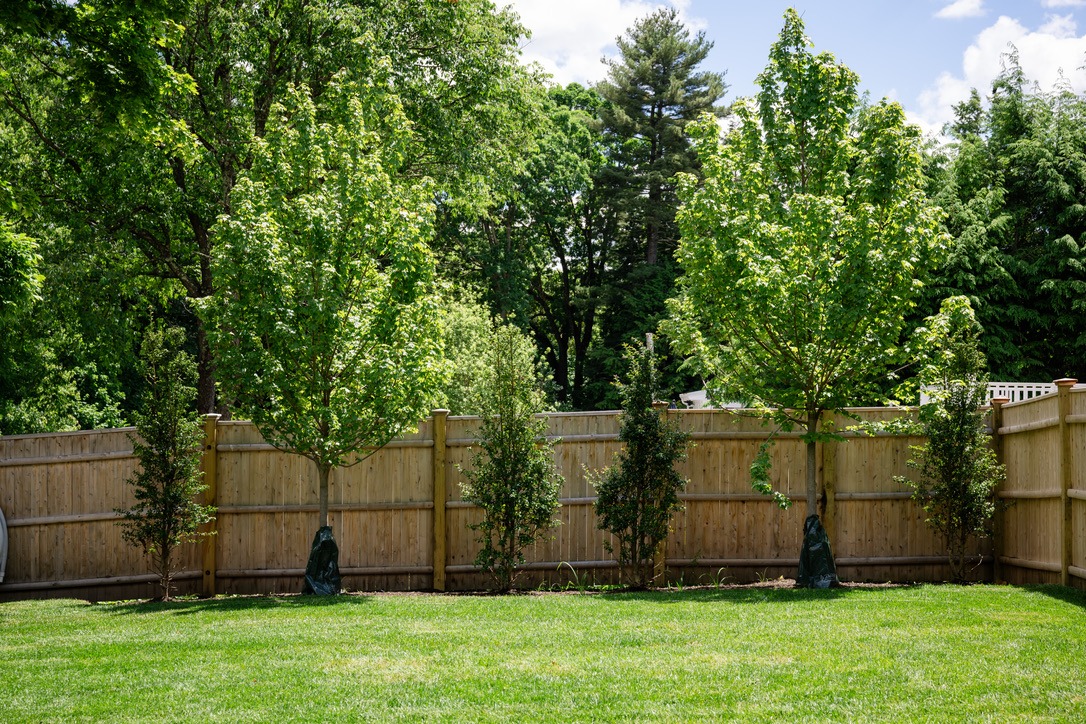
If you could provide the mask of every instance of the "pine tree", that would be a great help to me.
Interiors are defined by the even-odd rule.
[[[700,32],[693,37],[679,19],[676,9],[662,9],[639,21],[616,41],[620,51],[620,59],[609,61],[609,78],[599,85],[598,91],[610,104],[602,113],[606,132],[622,139],[621,150],[610,170],[610,179],[617,193],[630,209],[630,240],[641,253],[641,260],[652,267],[669,257],[677,237],[674,217],[678,203],[675,191],[674,177],[676,173],[697,170],[698,161],[685,134],[685,126],[705,112],[719,112],[715,105],[724,95],[723,73],[696,71],[714,45]]]
[[[666,298],[672,296],[677,269],[672,260],[678,237],[675,215],[678,204],[675,175],[681,172],[699,174],[700,165],[686,134],[686,126],[707,111],[719,115],[724,111],[716,105],[726,92],[723,73],[698,70],[713,46],[702,31],[693,35],[682,23],[675,9],[662,9],[636,22],[617,42],[621,56],[609,62],[609,77],[596,88],[608,103],[600,110],[603,128],[616,152],[601,173],[597,186],[624,220],[613,262],[615,272],[604,301],[606,307],[600,321],[603,342],[594,351],[593,369],[589,371],[600,403],[614,404],[613,391],[605,381],[611,380],[622,370],[622,346],[655,330],[663,316]],[[677,381],[676,362],[668,358],[666,346],[658,350],[663,369],[662,387],[686,385]]]

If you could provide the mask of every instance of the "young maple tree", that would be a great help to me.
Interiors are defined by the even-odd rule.
[[[273,110],[266,138],[255,143],[253,167],[238,180],[231,197],[232,213],[220,219],[214,267],[221,288],[204,309],[213,324],[219,379],[235,410],[251,419],[271,445],[312,459],[318,473],[320,526],[327,527],[329,480],[333,468],[356,464],[422,418],[441,381],[440,325],[431,251],[433,200],[426,180],[405,181],[395,173],[414,139],[396,97],[381,89],[379,67],[363,82],[341,72],[322,92],[319,108],[308,87],[296,87]]]
[[[884,100],[872,106],[859,105],[856,75],[827,53],[813,54],[800,16],[790,8],[766,69],[759,77],[759,97],[736,103],[734,126],[722,142],[716,119],[705,118],[693,130],[705,180],[700,184],[690,175],[679,181],[683,206],[678,217],[682,237],[678,257],[684,270],[679,297],[671,303],[674,342],[691,357],[716,399],[749,399],[782,426],[802,428],[806,451],[806,500],[808,517],[817,515],[816,443],[829,437],[820,430],[821,414],[879,395],[877,382],[900,355],[898,342],[904,322],[941,241],[938,226],[939,210],[930,204],[923,193],[919,130],[906,124],[901,106]]]

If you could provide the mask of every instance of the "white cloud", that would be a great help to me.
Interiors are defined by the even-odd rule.
[[[614,52],[614,40],[637,20],[666,5],[650,0],[508,0],[508,5],[520,15],[522,23],[532,31],[532,37],[523,47],[524,62],[537,62],[553,75],[555,82],[562,84],[576,81],[585,84],[601,80],[606,74],[606,67],[601,61],[602,56]],[[668,5],[676,8],[687,27],[694,31],[704,28],[706,23],[687,15],[691,0],[671,0]]]
[[[982,31],[964,52],[960,74],[944,72],[917,98],[917,107],[910,111],[910,119],[928,131],[938,131],[943,124],[953,119],[953,105],[967,98],[971,88],[975,88],[984,96],[990,93],[991,82],[1002,70],[1005,56],[1013,46],[1019,52],[1019,62],[1026,78],[1044,90],[1052,90],[1061,73],[1077,92],[1086,91],[1086,71],[1082,67],[1086,58],[1086,35],[1079,34],[1076,22],[1069,16],[1049,16],[1039,28],[1031,30],[1015,19],[1001,15],[995,23]]]
[[[973,17],[979,17],[985,15],[984,0],[956,0],[935,13],[934,17],[944,19],[959,19]]]

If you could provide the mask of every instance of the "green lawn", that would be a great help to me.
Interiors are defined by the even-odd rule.
[[[755,588],[626,594],[483,596],[393,595],[221,599],[160,604],[90,604],[72,601],[0,603],[0,720],[42,720],[286,720],[603,721],[757,720],[1086,721],[1086,595],[1060,587],[923,586],[829,591]]]

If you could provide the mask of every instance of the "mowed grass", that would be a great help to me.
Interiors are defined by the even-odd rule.
[[[70,600],[0,604],[0,718],[4,721],[199,720],[676,721],[689,720],[1086,721],[1086,596],[1059,587],[921,586],[827,591],[759,588],[581,595],[453,596],[431,595],[356,595],[327,599],[307,597],[231,598],[163,604],[92,604]]]

